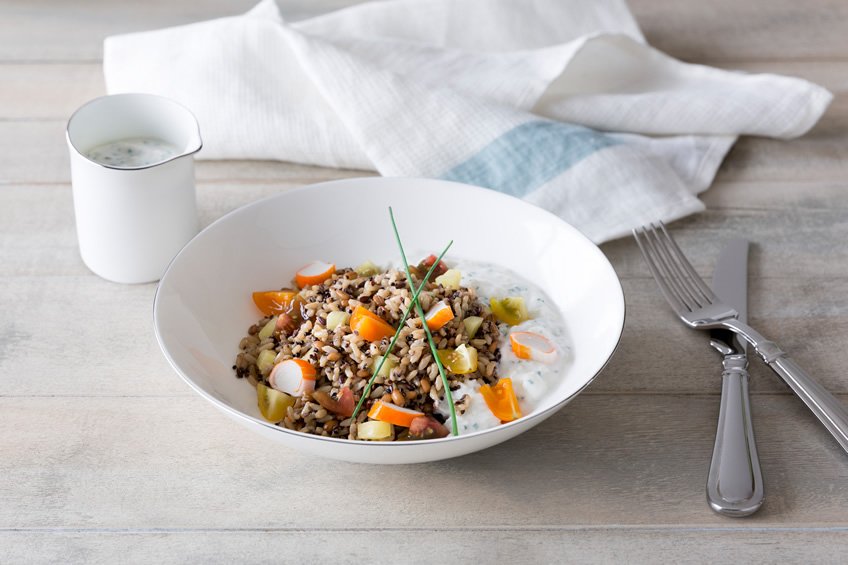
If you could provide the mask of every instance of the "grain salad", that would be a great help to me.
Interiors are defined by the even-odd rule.
[[[534,407],[544,390],[556,377],[567,354],[563,326],[556,311],[545,303],[544,293],[507,270],[472,262],[447,264],[432,255],[410,268],[411,282],[403,268],[381,268],[369,262],[354,269],[316,261],[297,271],[293,287],[253,293],[254,302],[264,316],[256,321],[241,340],[233,370],[256,387],[259,408],[266,419],[288,429],[317,435],[354,440],[398,441],[447,437],[450,428],[460,435],[492,427],[518,418]],[[414,307],[413,298],[418,286],[420,311]],[[493,277],[498,283],[481,281],[481,277]]]

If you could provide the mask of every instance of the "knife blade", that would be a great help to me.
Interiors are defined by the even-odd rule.
[[[720,514],[736,517],[746,516],[758,511],[764,498],[762,477],[753,430],[748,391],[747,356],[747,343],[728,330],[711,330],[709,343],[723,355],[722,392],[716,439],[707,482],[707,499],[712,509]],[[741,238],[730,241],[722,251],[717,261],[713,279],[713,289],[717,296],[737,310],[741,321],[747,320],[747,270],[749,243]]]
[[[737,310],[739,321],[747,322],[747,270],[749,243],[743,239],[734,239],[729,242],[719,255],[714,272],[712,288],[718,297]],[[711,345],[722,353],[727,354],[734,352],[746,354],[748,343],[729,330],[720,329],[710,331]]]

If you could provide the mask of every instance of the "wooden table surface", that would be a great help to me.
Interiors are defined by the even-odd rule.
[[[630,239],[602,246],[622,279],[629,313],[620,349],[608,369],[566,409],[523,436],[483,452],[450,461],[402,467],[375,467],[317,459],[280,447],[232,423],[180,381],[157,348],[150,318],[155,285],[114,285],[91,274],[80,261],[75,235],[64,128],[71,111],[104,91],[100,60],[104,35],[173,25],[245,11],[253,0],[109,2],[93,0],[0,0],[0,425],[0,562],[133,562],[444,562],[663,561],[840,562],[848,548],[848,457],[790,392],[761,364],[752,365],[752,404],[768,499],[754,517],[734,520],[714,515],[705,504],[704,488],[719,404],[719,361],[701,334],[687,330],[670,315]],[[845,194],[848,169],[848,4],[841,0],[679,0],[630,0],[650,43],[683,60],[748,71],[786,73],[819,82],[837,94],[831,108],[811,133],[795,141],[742,138],[726,160],[713,187],[703,196],[709,210],[672,226],[700,273],[709,276],[722,243],[735,235],[752,239],[750,319],[832,390],[848,402],[848,199]],[[198,200],[204,225],[238,206],[297,185],[364,174],[281,163],[236,161],[198,163]],[[293,17],[354,3],[350,0],[286,0],[282,10]]]

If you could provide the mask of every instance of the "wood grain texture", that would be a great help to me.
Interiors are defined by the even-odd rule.
[[[730,0],[664,2],[655,0],[629,0],[628,2],[649,43],[673,56],[692,61],[731,61],[741,59],[783,60],[843,58],[848,54],[848,36],[844,32],[848,23],[848,5],[839,0],[819,0],[801,3],[790,0],[780,0],[741,2]]]
[[[5,120],[14,119],[31,121],[44,119],[67,120],[76,109],[89,100],[105,94],[105,85],[101,65],[97,63],[79,64],[57,64],[53,63],[31,64],[0,63],[0,81],[4,86],[0,91],[0,119]]]
[[[258,564],[274,564],[291,559],[305,565],[331,563],[350,565],[363,563],[393,565],[401,561],[410,565],[428,565],[432,563],[556,563],[560,562],[654,564],[658,562],[682,564],[712,564],[718,555],[733,556],[733,561],[752,565],[795,562],[799,563],[838,564],[848,547],[848,532],[841,528],[806,531],[787,529],[767,529],[748,532],[704,529],[590,528],[541,530],[523,529],[418,530],[414,529],[382,530],[379,536],[369,536],[370,531],[353,529],[334,530],[286,531],[275,530],[153,531],[149,532],[33,530],[0,532],[0,545],[4,546],[7,565],[28,564],[35,558],[48,562],[83,562],[94,565],[114,563],[115,556],[120,554],[122,563],[195,564],[248,562]]]
[[[140,398],[0,398],[0,412],[16,425],[0,427],[0,474],[4,504],[0,508],[0,528],[133,529],[266,529],[277,530],[417,528],[434,527],[453,529],[600,526],[709,527],[848,526],[848,472],[844,452],[795,398],[787,396],[755,397],[753,409],[768,498],[761,512],[739,524],[708,511],[703,493],[718,407],[714,396],[582,395],[556,415],[515,440],[478,453],[442,462],[395,467],[344,463],[302,455],[257,436],[227,419],[200,397]]]
[[[848,38],[844,32],[848,21],[848,6],[839,0],[818,0],[801,3],[790,0],[771,0],[767,2],[741,2],[730,0],[664,2],[660,0],[631,0],[629,4],[650,43],[674,56],[693,61],[721,61],[745,59],[781,60],[844,58],[848,49]],[[86,0],[74,2],[5,0],[0,6],[3,16],[0,20],[0,61],[98,61],[102,55],[102,39],[108,35],[177,25],[243,13],[256,4],[256,0],[197,0],[176,6],[165,0],[146,1],[143,18],[133,3],[112,3],[107,11],[97,0]],[[361,0],[282,0],[278,3],[287,19],[295,20],[321,12],[356,4]]]
[[[59,62],[98,61],[102,59],[102,42],[105,36],[188,24],[199,21],[242,14],[257,4],[259,0],[197,0],[175,4],[166,0],[152,0],[145,2],[143,12],[132,2],[111,2],[107,10],[99,0],[81,0],[73,2],[51,1],[3,0],[0,9],[0,60],[16,62],[33,62],[38,61]],[[285,18],[294,21],[316,14],[350,6],[363,0],[285,0],[278,3]]]

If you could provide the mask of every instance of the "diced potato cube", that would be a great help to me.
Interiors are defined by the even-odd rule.
[[[333,331],[339,326],[347,324],[351,315],[346,312],[342,311],[334,311],[329,313],[326,319],[326,326],[328,330]]]
[[[357,425],[357,438],[364,440],[375,440],[377,441],[391,439],[393,435],[393,428],[392,424],[386,422],[370,420]]]
[[[393,354],[389,354],[388,358],[386,360],[382,365],[379,372],[378,371],[378,376],[381,376],[385,378],[388,378],[392,370],[397,366],[399,362],[399,358]],[[383,356],[377,356],[373,359],[372,370],[378,366]]]
[[[372,276],[380,273],[381,269],[379,267],[369,260],[355,268],[356,273],[361,276]]]
[[[480,328],[483,322],[483,318],[475,316],[470,316],[463,319],[463,323],[465,327],[469,339],[473,339]]]
[[[258,332],[257,337],[261,340],[265,339],[272,336],[275,329],[276,321],[277,319],[275,315],[270,321],[265,324],[262,329]]]
[[[449,269],[443,274],[435,278],[435,282],[447,289],[455,290],[459,288],[461,281],[461,271],[454,269]]]
[[[273,367],[277,352],[272,349],[267,349],[260,352],[257,358],[257,367],[264,376],[268,375]]]

